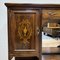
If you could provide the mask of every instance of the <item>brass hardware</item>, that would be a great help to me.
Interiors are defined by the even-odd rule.
[[[39,27],[37,27],[37,33],[39,36],[40,31]]]

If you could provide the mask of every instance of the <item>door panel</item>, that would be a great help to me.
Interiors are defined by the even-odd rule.
[[[35,24],[37,23],[34,23],[34,20],[37,20],[33,17],[36,17],[36,13],[25,13],[21,12],[23,13],[16,13],[15,16],[16,25],[15,36],[16,36],[15,39],[15,45],[16,43],[15,49],[35,49],[35,40],[36,42],[35,33]],[[33,43],[32,44],[32,42],[33,42]]]
[[[38,37],[39,33],[39,26],[40,28],[39,24],[40,26],[39,17],[40,15],[38,10],[30,10],[26,11],[12,11],[11,13],[12,17],[12,21],[10,18],[11,22],[10,20],[10,26],[11,32],[10,30],[11,34],[10,32],[11,36],[10,34],[11,38],[11,40],[13,43],[15,56],[19,56],[20,55],[21,56],[25,55],[23,56],[39,56],[39,45],[40,41],[39,40],[39,35]],[[16,55],[17,53],[18,55]],[[10,42],[10,44],[11,44],[11,43]]]

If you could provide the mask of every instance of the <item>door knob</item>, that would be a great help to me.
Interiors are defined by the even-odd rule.
[[[39,36],[40,31],[39,27],[37,27],[37,33]]]

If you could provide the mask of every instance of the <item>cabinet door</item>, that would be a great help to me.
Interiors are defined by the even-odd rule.
[[[41,50],[39,44],[40,44],[40,41],[39,41],[39,32],[40,32],[40,29],[39,29],[40,27],[39,25],[40,25],[40,14],[38,10],[19,10],[19,11],[11,11],[10,15],[11,14],[11,17],[9,21],[9,27],[10,29],[9,29],[9,36],[10,36],[10,40],[11,40],[11,42],[9,42],[10,43],[9,48],[10,50],[9,51],[11,51],[11,49],[13,49],[14,56],[20,56],[21,57],[22,56],[22,57],[35,56],[39,57],[39,50]],[[12,44],[11,43],[12,42]],[[12,46],[12,45],[14,45]],[[11,48],[10,47],[11,47]]]

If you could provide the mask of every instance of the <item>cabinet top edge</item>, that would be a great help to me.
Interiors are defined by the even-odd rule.
[[[60,8],[60,4],[40,4],[28,3],[6,3],[4,4],[8,7],[27,7],[40,8]]]

